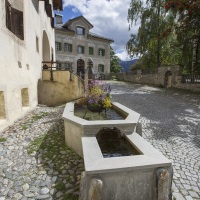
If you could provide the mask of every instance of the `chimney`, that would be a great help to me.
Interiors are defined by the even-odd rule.
[[[63,16],[59,14],[55,14],[56,18],[56,26],[62,26],[63,25],[62,18]]]

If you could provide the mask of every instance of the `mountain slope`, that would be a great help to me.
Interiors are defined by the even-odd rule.
[[[123,68],[123,71],[130,71],[130,67],[139,59],[133,59],[135,60],[125,61],[120,60],[119,63]]]

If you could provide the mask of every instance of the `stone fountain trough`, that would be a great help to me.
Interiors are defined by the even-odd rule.
[[[74,102],[71,102],[66,104],[63,115],[65,130],[65,140],[67,145],[73,149],[76,153],[82,157],[83,157],[83,151],[81,138],[84,136],[90,136],[88,137],[94,136],[103,128],[111,128],[115,127],[122,131],[123,131],[123,133],[128,135],[133,133],[131,132],[135,131],[140,133],[138,134],[141,134],[141,132],[138,127],[139,127],[139,123],[138,123],[140,115],[140,114],[126,107],[119,103],[115,102],[112,103],[112,108],[117,112],[124,117],[124,120],[107,120],[89,121],[81,118],[74,115]]]
[[[66,144],[74,150],[79,155],[84,158],[85,170],[82,174],[80,193],[80,200],[163,200],[171,200],[172,198],[171,192],[172,172],[172,163],[150,144],[142,138],[140,134],[137,133],[138,122],[140,115],[134,111],[118,103],[113,103],[113,109],[124,116],[124,120],[106,120],[90,121],[74,116],[74,103],[67,103],[63,115],[65,130],[65,136]],[[112,139],[110,144],[102,145],[101,142],[102,135],[112,134],[112,131],[115,138],[122,138],[131,149],[129,153],[129,149],[125,154],[119,154],[118,151],[113,154],[108,154],[104,151],[106,147],[112,146]],[[117,143],[120,148],[122,143]]]

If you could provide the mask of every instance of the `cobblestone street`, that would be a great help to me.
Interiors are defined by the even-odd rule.
[[[78,200],[80,179],[81,172],[84,171],[83,160],[72,151],[65,145],[63,121],[61,118],[63,112],[64,106],[52,108],[41,106],[38,107],[6,129],[5,131],[0,133],[0,200],[33,200],[37,199],[54,200]],[[110,82],[112,90],[112,100],[117,101],[141,114],[141,121],[143,129],[143,137],[173,162],[174,175],[173,180],[173,200],[185,200],[200,199],[200,95],[179,90],[158,88],[143,85],[120,82]]]
[[[143,85],[120,82],[116,83],[111,83],[113,101],[117,101],[141,114],[141,121],[143,128],[143,137],[148,141],[156,148],[160,150],[163,154],[173,162],[174,177],[173,178],[173,198],[179,200],[185,200],[200,199],[200,95],[179,90],[158,88]]]

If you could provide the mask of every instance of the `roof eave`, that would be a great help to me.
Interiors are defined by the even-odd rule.
[[[63,9],[62,0],[53,0],[53,6],[54,10],[58,10],[58,9],[62,11]]]
[[[100,37],[88,34],[88,37],[98,39],[107,41],[111,43],[115,42],[114,41],[114,40],[107,38]]]

